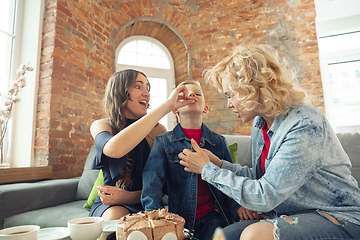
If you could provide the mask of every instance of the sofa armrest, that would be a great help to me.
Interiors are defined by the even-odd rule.
[[[16,214],[58,205],[74,201],[79,180],[79,178],[74,178],[70,179],[66,179],[50,180],[33,183],[20,183],[0,185],[0,223],[2,223],[5,218]]]

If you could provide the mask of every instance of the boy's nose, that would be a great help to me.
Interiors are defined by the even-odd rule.
[[[189,92],[189,97],[194,97],[195,95],[195,93],[193,92]]]

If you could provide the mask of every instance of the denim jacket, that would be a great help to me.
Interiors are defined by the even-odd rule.
[[[143,172],[143,188],[141,198],[142,205],[146,211],[156,210],[163,207],[161,201],[163,194],[167,194],[169,201],[169,212],[177,213],[186,220],[185,228],[192,230],[194,226],[197,202],[197,174],[186,172],[180,162],[178,155],[185,149],[193,150],[189,139],[186,137],[179,123],[172,131],[166,132],[156,137],[148,159]],[[231,158],[226,141],[224,137],[210,130],[202,123],[202,135],[199,146],[211,151],[221,159],[231,162]],[[240,206],[233,200],[209,184],[208,184],[215,200],[216,206],[225,219],[231,224],[238,219],[237,211]]]
[[[211,163],[206,164],[202,172],[202,178],[216,187],[226,194],[234,199],[245,208],[252,210],[266,213],[271,216],[288,215],[313,210],[319,210],[329,214],[338,219],[345,220],[360,225],[360,191],[356,179],[351,176],[351,163],[327,120],[320,110],[307,104],[290,110],[285,114],[276,117],[268,132],[271,144],[265,164],[266,173],[259,179],[257,179],[260,158],[264,143],[262,129],[265,120],[258,116],[254,119],[252,129],[252,168],[224,162],[221,169]]]

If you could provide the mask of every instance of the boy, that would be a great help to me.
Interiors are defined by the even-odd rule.
[[[204,96],[199,82],[190,80],[181,83],[180,85],[186,85],[188,92],[188,97],[195,99],[194,103],[173,111],[178,117],[179,122],[173,130],[162,134],[156,137],[151,151],[143,172],[143,186],[141,198],[142,205],[146,211],[156,210],[163,207],[161,201],[163,194],[167,194],[169,198],[169,211],[181,215],[186,221],[185,228],[194,233],[194,237],[203,240],[211,240],[214,232],[217,227],[223,227],[234,222],[238,217],[237,211],[240,207],[236,202],[225,195],[216,188],[208,184],[201,179],[201,175],[186,172],[180,162],[178,155],[185,149],[192,149],[190,140],[193,139],[198,143],[201,148],[208,149],[221,159],[231,162],[231,157],[224,137],[208,129],[202,122],[202,114],[207,112],[208,108],[205,104]]]

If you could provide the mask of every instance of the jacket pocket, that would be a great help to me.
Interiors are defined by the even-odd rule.
[[[178,156],[183,150],[185,148],[178,148],[174,149],[171,149],[166,151],[167,157],[170,163],[176,163],[180,165],[180,160],[181,160]]]

